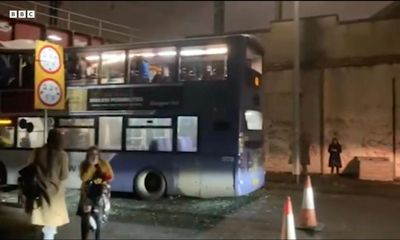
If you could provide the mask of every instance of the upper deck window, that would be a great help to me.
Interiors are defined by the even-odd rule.
[[[19,66],[18,54],[0,54],[0,88],[6,88],[15,86],[15,88],[18,84],[18,64]]]
[[[133,50],[129,51],[129,83],[162,83],[169,82],[173,81],[175,74],[175,63],[176,49],[173,47],[166,47],[164,48],[155,48],[141,49]]]
[[[125,77],[125,64],[126,56],[125,51],[109,51],[107,52],[103,52],[101,56],[102,60],[101,71],[101,84],[120,84],[124,83]]]
[[[66,69],[67,75],[66,77],[68,81],[69,85],[83,85],[98,84],[98,72],[100,56],[99,54],[94,52],[86,53],[87,52],[77,53],[71,52],[65,54],[66,58]]]
[[[222,44],[220,45],[194,46],[188,47],[183,47],[180,52],[180,59],[181,63],[180,72],[180,81],[190,81],[213,80],[225,80],[227,77],[227,57],[228,49],[226,44]]]
[[[33,88],[34,82],[34,55],[25,53],[0,53],[0,89],[25,88]]]

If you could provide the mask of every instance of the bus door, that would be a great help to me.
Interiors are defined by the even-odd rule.
[[[248,84],[244,84],[241,96],[241,105],[239,141],[239,155],[236,178],[237,194],[240,195],[246,194],[255,190],[263,186],[265,179],[265,173],[263,163],[263,146],[264,142],[263,121],[263,117],[261,109],[261,85],[262,75],[253,69],[248,69],[245,80]]]

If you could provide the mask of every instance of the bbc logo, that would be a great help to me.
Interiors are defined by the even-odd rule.
[[[33,10],[10,10],[9,13],[9,18],[27,18],[34,19],[35,17],[35,11]]]

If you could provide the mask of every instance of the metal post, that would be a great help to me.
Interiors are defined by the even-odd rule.
[[[99,21],[99,29],[98,34],[101,38],[102,34],[102,23],[103,22]]]
[[[48,113],[46,108],[44,111],[44,134],[43,132],[44,136],[44,144],[48,143],[47,142],[48,126]]]
[[[19,55],[19,61],[18,76],[18,86],[21,87],[22,87],[23,83],[23,62],[22,55]]]
[[[214,34],[223,34],[224,32],[224,23],[225,9],[225,5],[224,1],[214,1]]]
[[[130,29],[129,32],[129,42],[133,42],[133,34],[134,36],[132,29]]]
[[[294,26],[293,24],[294,30],[294,57],[293,80],[293,119],[294,123],[293,140],[293,154],[294,172],[296,176],[296,183],[299,184],[300,166],[300,130],[301,132],[300,125],[300,79],[301,81],[300,74],[300,33],[299,10],[299,1],[294,1]]]
[[[275,1],[275,20],[278,21],[282,20],[282,1]]]
[[[71,15],[69,11],[67,14],[67,28],[69,31],[71,27],[70,16]]]
[[[396,165],[397,161],[396,160],[397,156],[396,151],[397,153],[397,140],[396,136],[397,131],[396,120],[397,122],[396,113],[396,101],[397,103],[396,94],[396,78],[393,78],[392,81],[392,130],[393,134],[392,137],[393,145],[392,143],[393,149],[392,148],[393,154],[393,176],[396,176]]]

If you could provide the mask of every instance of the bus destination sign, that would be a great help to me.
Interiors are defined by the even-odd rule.
[[[180,106],[182,101],[182,88],[174,86],[168,87],[146,87],[140,88],[136,87],[126,88],[113,88],[91,89],[88,92],[88,110],[136,110],[140,109],[143,110],[171,108]]]

